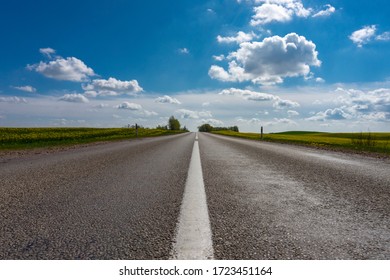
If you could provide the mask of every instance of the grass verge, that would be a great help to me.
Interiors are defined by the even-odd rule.
[[[136,133],[134,128],[0,128],[0,150],[6,150],[25,149],[58,146],[66,146],[71,145],[105,141],[111,141],[136,138]],[[182,131],[175,131],[160,129],[156,129],[138,128],[138,137],[152,137],[182,133]]]
[[[390,133],[328,133],[318,132],[296,131],[287,132],[264,134],[263,141],[298,144],[321,148],[334,148],[352,151],[356,151],[378,153],[390,155]],[[260,140],[260,133],[242,133],[230,131],[215,131],[211,133],[217,134],[255,140]]]

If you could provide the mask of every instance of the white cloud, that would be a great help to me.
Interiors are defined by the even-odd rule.
[[[299,112],[292,110],[288,110],[287,113],[290,118],[293,117],[301,115],[299,113]]]
[[[318,77],[314,80],[318,83],[324,83],[325,81],[323,78],[319,77]]]
[[[35,88],[31,86],[27,85],[25,86],[14,86],[13,88],[17,89],[22,91],[29,92],[33,93],[36,92],[36,88]]]
[[[344,108],[336,108],[332,109],[328,109],[322,112],[318,112],[315,116],[307,118],[307,120],[316,121],[336,120],[343,120],[351,118],[351,116],[342,109]]]
[[[139,104],[127,102],[122,102],[122,103],[114,107],[118,109],[123,109],[135,111],[139,111],[143,109],[141,105]]]
[[[236,81],[236,78],[224,70],[225,69],[221,67],[216,65],[212,65],[209,70],[208,73],[209,76],[213,79],[215,79],[220,80],[225,82],[232,81]]]
[[[213,55],[213,59],[217,61],[222,61],[226,58],[225,57],[222,53],[222,55],[218,55],[217,57],[217,55]]]
[[[368,43],[372,41],[372,40],[379,41],[390,41],[390,32],[388,31],[381,33],[383,34],[376,35],[377,30],[377,26],[375,25],[371,25],[369,26],[364,26],[363,28],[353,32],[349,37],[357,46],[361,48],[363,45]]]
[[[349,37],[358,47],[362,47],[363,45],[367,43],[375,36],[376,30],[376,25],[373,25],[369,26],[364,26],[363,28],[353,32]]]
[[[184,54],[189,54],[190,53],[189,49],[185,48],[182,48],[178,49],[179,53]]]
[[[29,65],[27,67],[28,70],[33,70],[45,76],[45,77],[52,78],[58,80],[63,80],[67,81],[80,82],[88,80],[88,78],[95,75],[94,70],[86,66],[84,62],[77,58],[73,57],[69,57],[65,59],[63,58],[58,58],[55,60],[46,63],[41,61],[39,64]]]
[[[312,117],[308,118],[307,120],[321,121],[330,120],[346,120],[344,119],[379,121],[390,121],[390,89],[382,88],[365,92],[360,90],[350,89],[346,90],[342,88],[337,88],[336,92],[341,94],[336,100],[339,106],[335,108],[328,109],[324,111],[319,112]]]
[[[279,97],[270,94],[257,92],[252,91],[233,88],[229,88],[231,89],[225,89],[223,90],[218,94],[221,95],[236,96],[241,97],[247,100],[258,101],[272,101],[277,99]]]
[[[258,38],[258,37],[254,32],[248,33],[244,33],[246,32],[239,31],[236,36],[227,37],[223,37],[219,35],[217,37],[217,41],[220,43],[237,43],[239,44],[245,42],[251,41],[256,38]]]
[[[46,56],[51,59],[52,55],[56,53],[56,51],[54,49],[50,48],[41,48],[40,47],[39,52],[42,54]]]
[[[140,104],[128,102],[122,102],[121,104],[114,106],[114,108],[126,110],[129,110],[135,112],[139,115],[147,117],[156,116],[159,114],[157,112],[145,110]]]
[[[282,118],[274,118],[272,121],[268,122],[265,123],[265,126],[276,126],[282,124],[284,124],[290,126],[292,125],[295,126],[298,124],[296,122],[291,120],[292,119]]]
[[[295,108],[300,106],[298,102],[293,101],[289,100],[284,100],[280,98],[276,98],[278,99],[274,102],[273,107],[277,109]]]
[[[245,42],[240,44],[240,48],[235,52],[229,54],[228,59],[230,59],[228,71],[221,67],[216,65],[210,66],[209,77],[223,81],[234,81],[238,82],[251,81],[254,83],[266,85],[279,83],[283,83],[283,78],[288,77],[307,76],[310,72],[310,66],[320,66],[321,62],[317,57],[316,45],[302,36],[300,36],[295,33],[290,33],[283,37],[275,36],[266,38],[261,42]]]
[[[85,94],[89,96],[117,96],[125,94],[129,95],[133,95],[144,90],[141,88],[136,80],[124,81],[118,80],[111,77],[107,80],[103,79],[97,79],[93,80],[88,84],[81,86],[85,90]]]
[[[311,13],[312,9],[306,9],[300,0],[261,0],[259,1],[254,1],[257,3],[261,3],[261,5],[253,8],[255,13],[252,17],[250,24],[254,26],[267,24],[271,22],[287,22],[292,20],[293,16],[302,17],[307,18]]]
[[[238,89],[234,88],[229,88],[231,89],[225,89],[220,92],[219,95],[232,96],[237,96],[250,101],[274,101],[273,106],[274,108],[279,109],[289,109],[299,107],[300,105],[299,103],[294,101],[281,99],[280,97],[275,95],[247,90]]]
[[[183,119],[192,119],[207,118],[211,118],[212,116],[211,112],[209,111],[194,111],[186,109],[180,109],[175,112],[181,115],[179,116]]]
[[[88,97],[87,99],[84,95],[80,94],[72,93],[74,94],[66,94],[58,99],[61,101],[71,102],[78,103],[85,103],[89,102]]]
[[[390,32],[385,32],[381,34],[376,36],[375,39],[379,41],[389,41],[390,39]]]
[[[199,121],[203,124],[206,124],[207,123],[211,125],[212,126],[217,127],[215,126],[220,126],[224,125],[224,122],[216,119],[210,118],[208,119],[202,119]]]
[[[0,97],[0,102],[13,103],[27,103],[27,100],[24,98],[22,98],[15,96],[11,97]]]
[[[181,104],[181,102],[175,98],[171,97],[167,95],[162,96],[164,97],[159,97],[155,99],[155,102],[160,103],[179,104]]]
[[[334,7],[329,4],[327,4],[325,5],[326,9],[318,12],[313,15],[312,17],[325,17],[329,16],[335,12],[336,11],[335,7]]]
[[[141,114],[143,114],[143,115],[148,117],[152,116],[156,116],[159,114],[153,111],[143,110],[142,110]]]

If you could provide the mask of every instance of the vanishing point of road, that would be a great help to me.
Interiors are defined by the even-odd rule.
[[[294,146],[231,138],[203,133],[187,133],[179,135],[98,144],[52,152],[31,153],[17,157],[0,156],[0,259],[263,259],[390,259],[390,160]]]

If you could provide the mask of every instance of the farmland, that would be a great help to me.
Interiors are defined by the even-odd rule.
[[[365,133],[330,133],[318,132],[296,131],[287,132],[264,134],[263,141],[286,143],[291,143],[316,147],[321,148],[330,148],[343,149],[355,151],[368,152],[382,153],[390,155],[390,133],[373,133],[369,132]],[[216,131],[212,133],[223,135],[243,138],[255,140],[260,140],[260,133],[242,133],[230,131]]]
[[[136,132],[134,128],[0,128],[0,150],[20,149],[68,145],[81,144],[103,141],[110,141],[126,139],[136,138]],[[150,137],[174,134],[182,132],[162,129],[158,129],[138,128],[138,137]]]

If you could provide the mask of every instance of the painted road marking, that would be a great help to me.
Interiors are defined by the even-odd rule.
[[[194,143],[184,194],[176,232],[176,236],[171,255],[171,259],[192,260],[199,259],[204,260],[209,259],[213,259],[213,255],[212,236],[208,212],[206,196],[203,179],[198,140],[194,142]],[[194,139],[198,139],[198,133]]]

